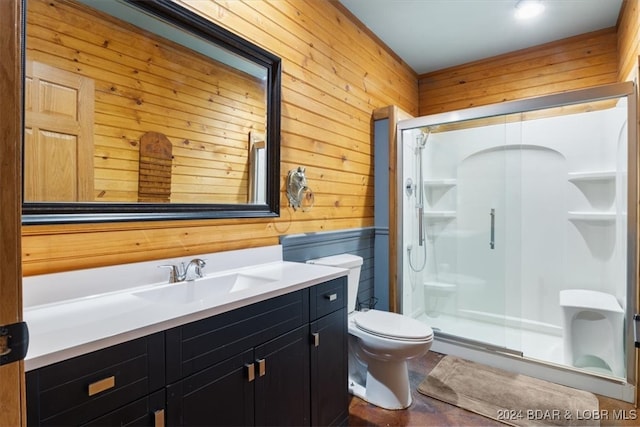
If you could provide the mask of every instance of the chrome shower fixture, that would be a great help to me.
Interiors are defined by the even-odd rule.
[[[411,177],[409,177],[406,179],[405,186],[405,190],[407,197],[411,197],[413,194],[415,187],[415,186]]]
[[[416,196],[417,198],[416,207],[418,211],[418,245],[423,247],[424,239],[424,196],[423,165],[423,152],[431,130],[427,127],[427,132],[422,131],[420,135],[416,138],[418,146],[418,181],[416,189]]]
[[[427,127],[425,132],[424,128],[421,133],[418,137],[417,139],[418,147],[419,149],[423,149],[425,147],[431,132],[431,128]]]

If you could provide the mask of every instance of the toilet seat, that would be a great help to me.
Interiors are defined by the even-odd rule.
[[[384,338],[399,340],[421,342],[431,341],[433,338],[433,332],[431,328],[415,319],[411,318],[395,313],[376,310],[370,310],[365,312],[359,312],[354,318],[354,323],[357,328],[367,333]]]

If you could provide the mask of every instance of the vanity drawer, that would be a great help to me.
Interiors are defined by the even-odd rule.
[[[323,283],[311,288],[310,293],[310,319],[314,320],[347,306],[347,277],[345,276]]]
[[[119,426],[154,427],[165,424],[166,426],[165,405],[165,390],[162,389],[113,411],[109,413],[82,425],[82,427],[110,427]]]
[[[84,423],[110,412],[163,387],[165,379],[164,374],[164,333],[160,333],[123,343],[32,371],[26,373],[27,393],[27,420],[29,425],[76,425]]]

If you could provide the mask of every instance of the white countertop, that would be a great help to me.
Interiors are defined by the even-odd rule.
[[[24,317],[29,329],[30,341],[24,367],[28,371],[93,351],[218,314],[347,275],[349,270],[325,266],[282,261],[281,246],[276,246],[195,256],[182,259],[173,259],[38,276],[25,277],[23,282],[25,306]],[[216,294],[214,298],[195,299],[181,302],[141,298],[141,291],[164,289],[177,286],[198,286],[199,282],[168,284],[168,280],[157,281],[159,270],[162,277],[168,277],[168,270],[158,269],[158,265],[181,262],[193,258],[201,258],[208,261],[204,270],[208,283],[215,283],[215,277],[238,273],[269,280],[263,284],[232,292]]]

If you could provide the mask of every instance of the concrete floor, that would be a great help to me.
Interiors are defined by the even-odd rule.
[[[424,378],[425,374],[431,371],[444,355],[430,351],[425,357],[416,359],[409,362],[409,371],[413,400],[412,404],[407,410],[394,411],[378,408],[356,397],[351,396],[349,426],[504,426],[504,424],[423,395],[416,391],[418,386]],[[598,396],[601,414],[608,414],[607,419],[600,420],[600,426],[640,426],[640,411],[636,412],[634,405],[606,397]],[[630,419],[617,421],[613,415],[615,410],[618,415],[623,415]]]

